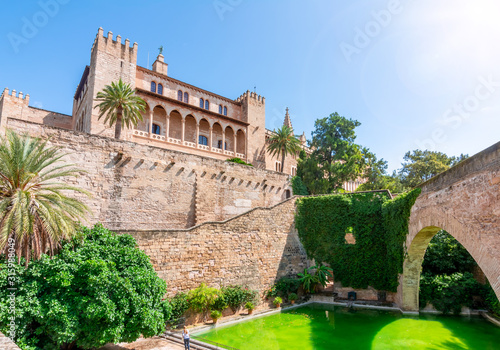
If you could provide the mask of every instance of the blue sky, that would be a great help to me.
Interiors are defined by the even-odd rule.
[[[282,124],[285,108],[289,106],[295,131],[310,137],[316,119],[325,117],[334,112],[361,122],[357,141],[388,161],[390,170],[399,168],[405,151],[419,148],[437,150],[453,155],[464,153],[473,154],[499,141],[500,119],[500,23],[500,4],[492,0],[454,0],[324,1],[266,0],[104,1],[43,0],[4,3],[0,15],[0,89],[7,87],[30,94],[33,106],[70,114],[73,95],[85,66],[90,61],[90,48],[99,27],[139,44],[138,65],[152,64],[162,44],[170,76],[234,99],[248,88],[266,97],[267,128],[274,129]]]

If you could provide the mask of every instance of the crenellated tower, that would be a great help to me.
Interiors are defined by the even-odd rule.
[[[259,95],[248,90],[235,100],[242,104],[242,112],[243,120],[249,124],[247,131],[247,157],[253,165],[259,168],[266,168],[265,155],[266,150],[265,139],[265,134],[266,130],[265,125],[265,97]]]
[[[99,28],[91,50],[91,56],[90,65],[85,68],[82,78],[74,96],[73,111],[73,129],[94,134],[99,134],[114,137],[113,129],[104,125],[103,120],[98,121],[98,109],[94,108],[97,104],[94,100],[98,92],[102,91],[105,86],[117,81],[121,78],[125,83],[130,84],[132,88],[135,88],[138,45],[136,42],[130,47],[130,40],[126,38],[123,44],[120,34],[113,41],[113,32],[108,32],[107,36],[104,36],[102,28]]]

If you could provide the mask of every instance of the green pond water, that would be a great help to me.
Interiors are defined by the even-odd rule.
[[[249,349],[256,350],[274,349],[327,350],[340,349],[344,350],[357,349],[370,349],[374,350],[389,349],[407,350],[432,349],[449,349],[458,350],[467,349],[490,350],[500,350],[500,328],[495,326],[479,317],[469,317],[426,315],[412,317],[404,316],[400,313],[365,309],[352,309],[322,304],[311,304],[303,307],[225,327],[218,327],[206,332],[193,335],[194,339],[200,337],[243,350]]]

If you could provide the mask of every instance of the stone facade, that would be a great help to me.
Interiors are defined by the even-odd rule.
[[[406,243],[408,250],[408,257],[405,262],[404,269],[398,293],[398,302],[406,311],[419,311],[418,298],[419,284],[421,267],[425,251],[431,239],[440,229],[444,229],[454,237],[465,247],[481,268],[496,294],[500,299],[500,143],[498,143],[460,163],[456,166],[420,185],[422,192],[412,209],[410,218],[409,233]]]
[[[208,222],[186,230],[120,230],[119,232],[133,235],[142,249],[149,255],[158,275],[168,283],[169,294],[174,294],[179,291],[186,291],[196,287],[202,282],[218,287],[236,284],[259,290],[261,294],[282,276],[291,275],[295,276],[309,266],[305,252],[300,242],[294,225],[295,205],[295,197],[269,208],[256,208],[248,212],[223,222]]]
[[[275,205],[290,196],[289,175],[219,160],[132,142],[51,127],[18,119],[8,118],[7,127],[19,132],[50,139],[50,143],[59,147],[68,154],[64,159],[84,171],[79,178],[65,180],[92,193],[92,198],[80,198],[92,208],[93,214],[90,223],[101,221],[109,229],[170,229],[191,227],[204,221],[225,220],[256,207]]]

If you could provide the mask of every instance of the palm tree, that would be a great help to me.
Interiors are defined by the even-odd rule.
[[[106,114],[104,121],[105,124],[109,124],[110,128],[115,123],[115,138],[120,139],[122,126],[126,125],[129,129],[131,125],[136,126],[138,122],[143,120],[141,112],[144,112],[146,108],[146,102],[138,96],[134,95],[134,92],[130,86],[130,84],[126,84],[120,79],[118,83],[112,82],[111,85],[106,85],[102,92],[98,92],[95,100],[101,103],[93,108],[99,108],[100,112],[98,119],[100,120],[102,116]]]
[[[31,258],[39,259],[43,253],[54,254],[62,239],[68,239],[75,235],[78,226],[77,221],[84,218],[90,212],[86,205],[76,199],[66,196],[67,191],[74,191],[87,194],[84,190],[56,181],[56,179],[69,176],[76,177],[80,170],[74,168],[72,164],[61,164],[61,159],[65,154],[59,152],[58,148],[47,145],[47,141],[43,141],[37,138],[32,138],[27,135],[20,136],[11,130],[7,130],[6,137],[0,137],[0,251],[6,254],[14,249],[18,261],[24,256],[27,266]]]
[[[269,144],[267,148],[268,152],[270,152],[272,156],[276,156],[278,159],[281,155],[282,160],[281,165],[281,172],[285,171],[284,170],[284,166],[285,160],[286,155],[297,154],[301,149],[300,145],[300,141],[293,135],[293,129],[286,125],[283,125],[281,128],[274,132],[274,135],[269,138]]]

